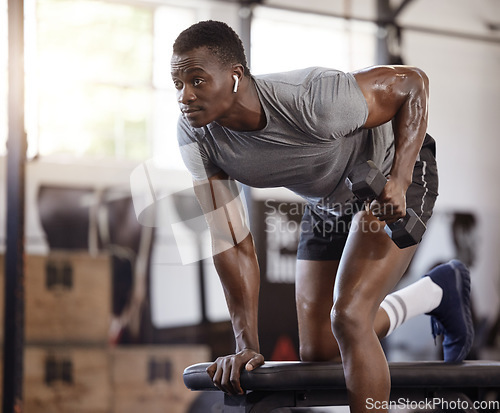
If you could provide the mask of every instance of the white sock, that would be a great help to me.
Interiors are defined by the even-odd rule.
[[[433,282],[431,278],[427,276],[406,287],[387,296],[380,306],[388,315],[390,322],[390,326],[386,336],[392,333],[398,327],[406,321],[415,316],[429,312],[436,308],[440,303],[442,298],[443,292],[440,286]]]

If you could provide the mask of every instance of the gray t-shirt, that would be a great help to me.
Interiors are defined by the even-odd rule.
[[[327,209],[338,215],[342,215],[343,205],[350,203],[355,199],[345,184],[345,177],[356,164],[372,159],[386,175],[391,167],[394,151],[394,138],[391,122],[372,129],[362,129],[368,115],[367,103],[353,75],[330,69],[315,67],[296,71],[258,76],[253,78],[268,123],[262,130],[245,132],[232,131],[213,122],[202,128],[192,128],[182,115],[178,124],[178,139],[182,156],[187,167],[195,180],[205,179],[222,170],[235,180],[253,187],[286,187],[321,209]]]

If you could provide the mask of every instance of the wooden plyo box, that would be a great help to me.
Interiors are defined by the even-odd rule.
[[[51,346],[26,346],[24,354],[24,382],[23,387],[25,412],[45,413],[68,412],[75,413],[109,413],[111,409],[111,394],[109,356],[107,348]]]
[[[190,365],[210,358],[209,347],[185,345],[187,346],[140,346],[115,348],[110,351],[111,357],[111,370],[113,393],[113,413],[135,413],[139,412],[158,413],[185,413],[197,395],[186,388],[183,382],[183,370]]]
[[[25,262],[25,339],[27,343],[42,344],[48,343],[53,344],[59,343],[70,344],[103,344],[107,343],[111,316],[111,261],[108,255],[91,256],[86,253],[74,253],[52,253],[48,256],[27,255]]]

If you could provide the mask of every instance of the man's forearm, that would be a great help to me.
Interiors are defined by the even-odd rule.
[[[232,248],[214,256],[214,262],[223,287],[232,323],[236,344],[236,352],[249,348],[259,352],[258,325],[258,305],[260,281],[260,273],[252,237],[248,235],[245,239]]]

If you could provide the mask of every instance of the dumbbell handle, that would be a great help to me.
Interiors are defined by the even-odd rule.
[[[382,192],[387,182],[386,178],[372,161],[367,161],[366,164],[360,165],[351,172],[346,180],[346,183],[350,190],[361,200],[372,200],[378,197]],[[395,222],[385,226],[385,230],[399,248],[404,248],[418,243],[426,229],[425,225],[415,212],[410,208],[406,208],[406,215]]]

